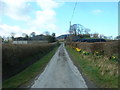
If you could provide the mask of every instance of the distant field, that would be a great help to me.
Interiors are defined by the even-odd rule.
[[[57,46],[57,44],[55,43],[51,44],[45,43],[47,44],[15,44],[17,45],[13,44],[3,44],[2,49],[2,63],[3,69],[2,67],[3,71],[2,72],[3,76],[3,80],[7,79],[12,76],[20,72],[30,65],[37,61],[52,50],[55,49],[53,48]]]

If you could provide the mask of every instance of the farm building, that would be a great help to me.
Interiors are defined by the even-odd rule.
[[[29,38],[23,37],[19,37],[13,38],[13,44],[23,44],[36,43],[47,43],[48,41],[46,36],[44,35],[37,35],[33,37],[27,37]]]
[[[68,34],[63,34],[65,35],[61,35],[57,37],[57,40],[64,40],[70,35]]]

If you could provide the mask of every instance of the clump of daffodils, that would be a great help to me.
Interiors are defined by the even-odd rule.
[[[76,48],[77,53],[78,52],[81,52],[81,49],[80,48]]]
[[[99,55],[101,54],[97,51],[95,51],[94,54],[98,56]]]
[[[89,52],[83,51],[82,53],[85,55],[89,55]]]
[[[111,57],[114,59],[117,57],[113,56]]]
[[[110,59],[113,61],[117,61],[117,58],[115,56],[111,56]]]

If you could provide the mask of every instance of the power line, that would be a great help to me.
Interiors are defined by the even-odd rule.
[[[77,0],[76,1],[73,11],[72,16],[70,20],[70,24],[69,31],[71,30],[71,22],[74,15],[74,14],[76,7],[77,4]]]
[[[75,10],[75,8],[76,10],[77,0],[76,1],[75,6],[74,7],[72,16],[70,22],[71,22],[74,15]]]

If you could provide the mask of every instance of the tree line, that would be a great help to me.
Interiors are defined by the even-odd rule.
[[[54,33],[53,32],[50,36],[50,32],[46,31],[42,34],[39,35],[43,35],[47,38],[46,39],[49,43],[57,41],[56,40],[56,34]],[[8,43],[13,41],[15,39],[13,38],[17,38],[15,37],[16,33],[13,32],[9,34],[11,35],[7,37],[4,37],[6,36],[2,37],[0,36],[2,38],[2,42],[4,42]],[[25,33],[21,33],[23,34],[19,37],[25,38],[23,39],[28,40],[33,37],[37,36],[35,32],[31,32],[29,35]]]
[[[88,28],[87,28],[80,24],[72,24],[74,25],[70,25],[69,32],[71,36],[69,37],[72,38],[76,36],[79,36],[81,38],[99,38],[106,39],[113,40],[113,37],[111,36],[106,36],[102,34],[100,34],[96,32],[92,34],[89,32],[92,31]],[[117,40],[120,39],[120,35],[119,35],[114,38],[115,39]]]

